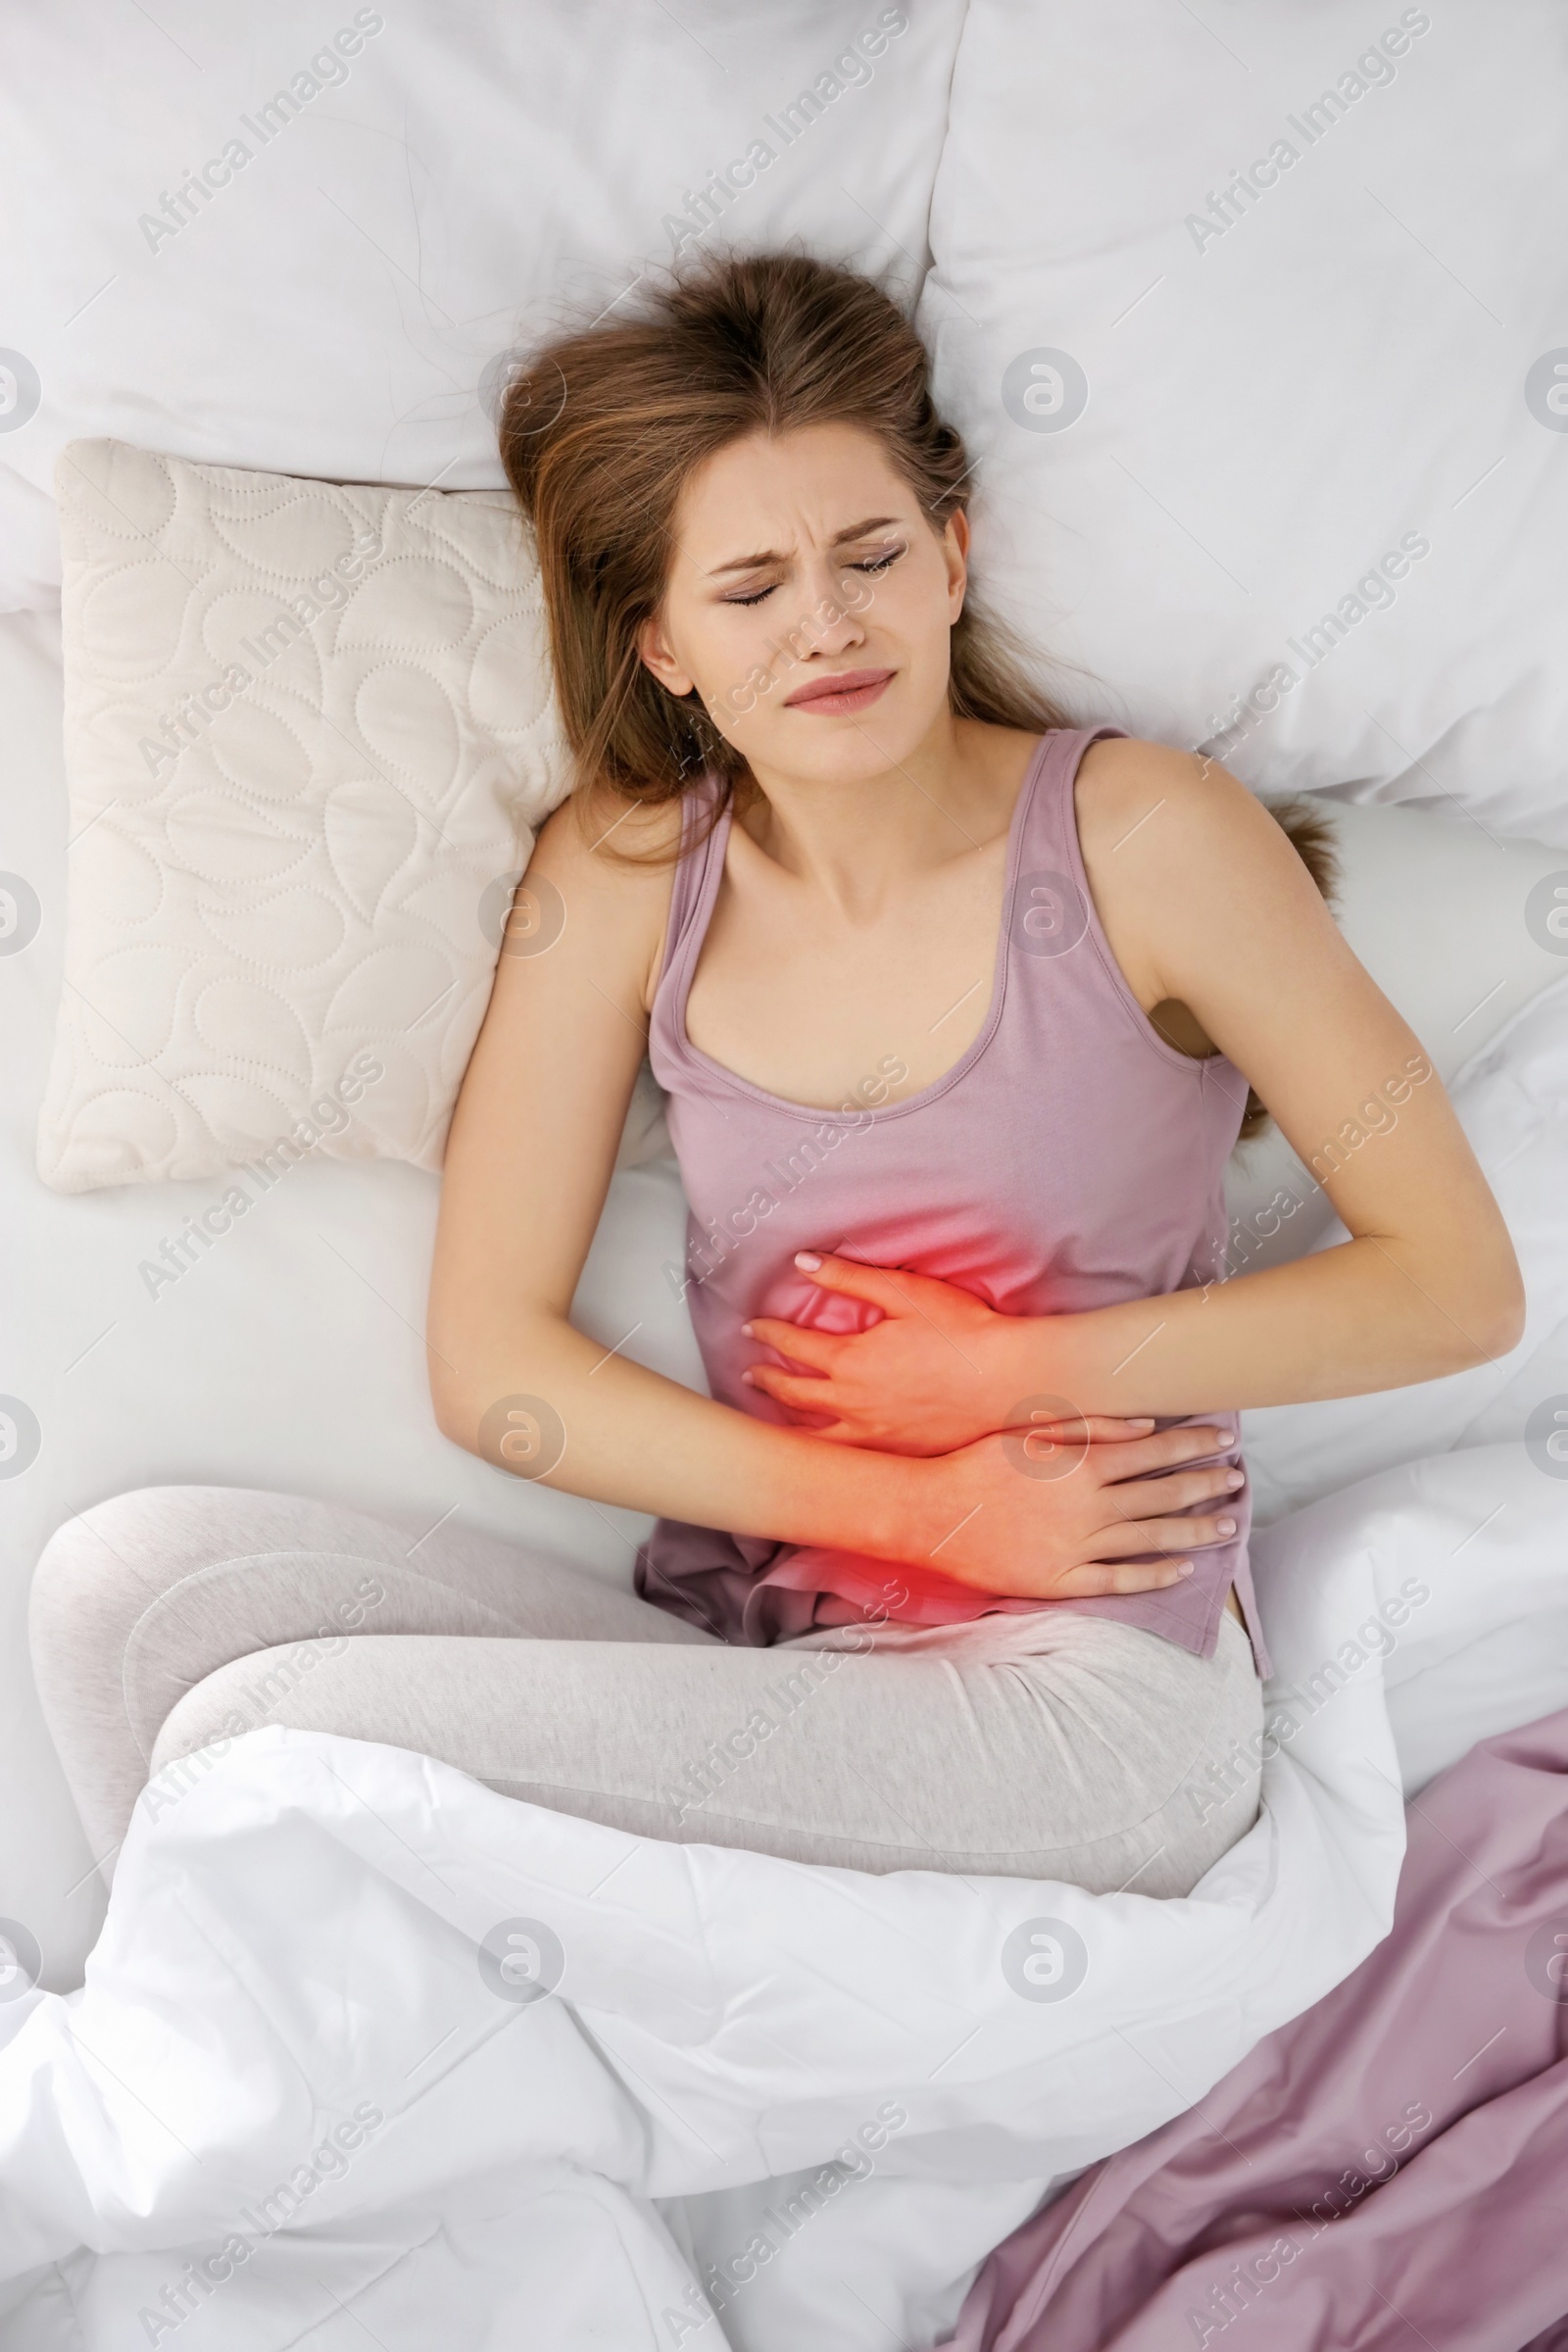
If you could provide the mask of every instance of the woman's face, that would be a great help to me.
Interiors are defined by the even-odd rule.
[[[964,599],[968,532],[961,513],[937,533],[874,434],[855,425],[832,423],[801,428],[776,439],[758,432],[721,449],[690,477],[677,508],[672,561],[662,612],[639,632],[639,653],[656,677],[677,696],[697,688],[714,724],[765,784],[769,776],[846,781],[878,773],[915,753],[947,710],[951,629]]]

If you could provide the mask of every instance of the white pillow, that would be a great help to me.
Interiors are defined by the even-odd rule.
[[[71,848],[65,990],[38,1139],[38,1173],[58,1191],[214,1173],[245,1161],[287,1164],[302,1152],[438,1166],[453,1102],[486,1005],[509,901],[540,821],[567,791],[568,771],[550,689],[541,591],[531,546],[510,495],[351,487],[189,464],[108,440],[73,443],[58,466]]]
[[[1489,831],[1568,843],[1568,692],[1560,550],[1568,539],[1568,248],[1544,189],[1568,144],[1568,72],[1556,0],[1508,0],[1458,9],[1324,0],[1190,8],[1164,0],[971,0],[930,219],[934,264],[919,306],[942,404],[965,433],[976,466],[979,583],[1035,643],[1090,673],[1064,680],[1076,711],[1121,715],[1138,735],[1209,750],[1266,793],[1324,786],[1357,799],[1464,803],[1483,858]]]
[[[148,9],[56,0],[46,9],[8,11],[0,90],[0,216],[7,223],[6,289],[0,366],[0,609],[52,603],[57,550],[49,493],[56,451],[71,438],[112,436],[204,461],[351,481],[503,487],[491,413],[497,357],[554,326],[563,310],[601,314],[648,271],[722,239],[755,249],[788,241],[890,274],[913,298],[927,260],[927,214],[964,0],[511,0],[495,8],[427,0],[324,9],[318,0],[157,0]]]

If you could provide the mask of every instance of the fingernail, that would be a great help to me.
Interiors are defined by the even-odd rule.
[[[1229,1489],[1234,1490],[1241,1488],[1245,1483],[1245,1473],[1238,1469],[1231,1469],[1226,1475],[1226,1484]]]
[[[821,1266],[822,1260],[819,1254],[809,1251],[801,1251],[796,1253],[794,1263],[803,1271],[813,1272]]]
[[[1190,1561],[1185,1561],[1177,1564],[1177,1575],[1181,1578],[1191,1577],[1194,1572],[1194,1563]]]
[[[756,1386],[751,1370],[744,1370],[740,1376],[742,1385]]]
[[[1140,1429],[1152,1430],[1154,1426],[1154,1420],[1152,1416],[1130,1417],[1130,1426]]]
[[[753,1325],[749,1322],[745,1322],[741,1327],[742,1336],[750,1338],[754,1336]]]
[[[1217,1531],[1223,1536],[1228,1537],[1236,1533],[1237,1523],[1234,1518],[1224,1517],[1217,1520]]]

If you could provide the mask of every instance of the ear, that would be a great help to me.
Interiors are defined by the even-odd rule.
[[[970,540],[970,528],[966,512],[960,507],[949,517],[944,534],[943,548],[948,573],[950,601],[950,625],[957,620],[962,610],[967,584],[967,563]]]
[[[695,681],[680,665],[669,644],[661,619],[656,615],[642,623],[636,634],[636,648],[642,662],[661,684],[676,697],[684,697],[693,691]]]

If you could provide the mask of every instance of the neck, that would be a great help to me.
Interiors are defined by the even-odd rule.
[[[870,917],[907,882],[996,835],[1000,803],[1004,827],[1032,743],[1004,730],[957,718],[944,709],[925,738],[902,760],[848,778],[805,777],[769,768],[757,771],[757,788],[737,807],[735,822],[763,856],[852,916]]]

